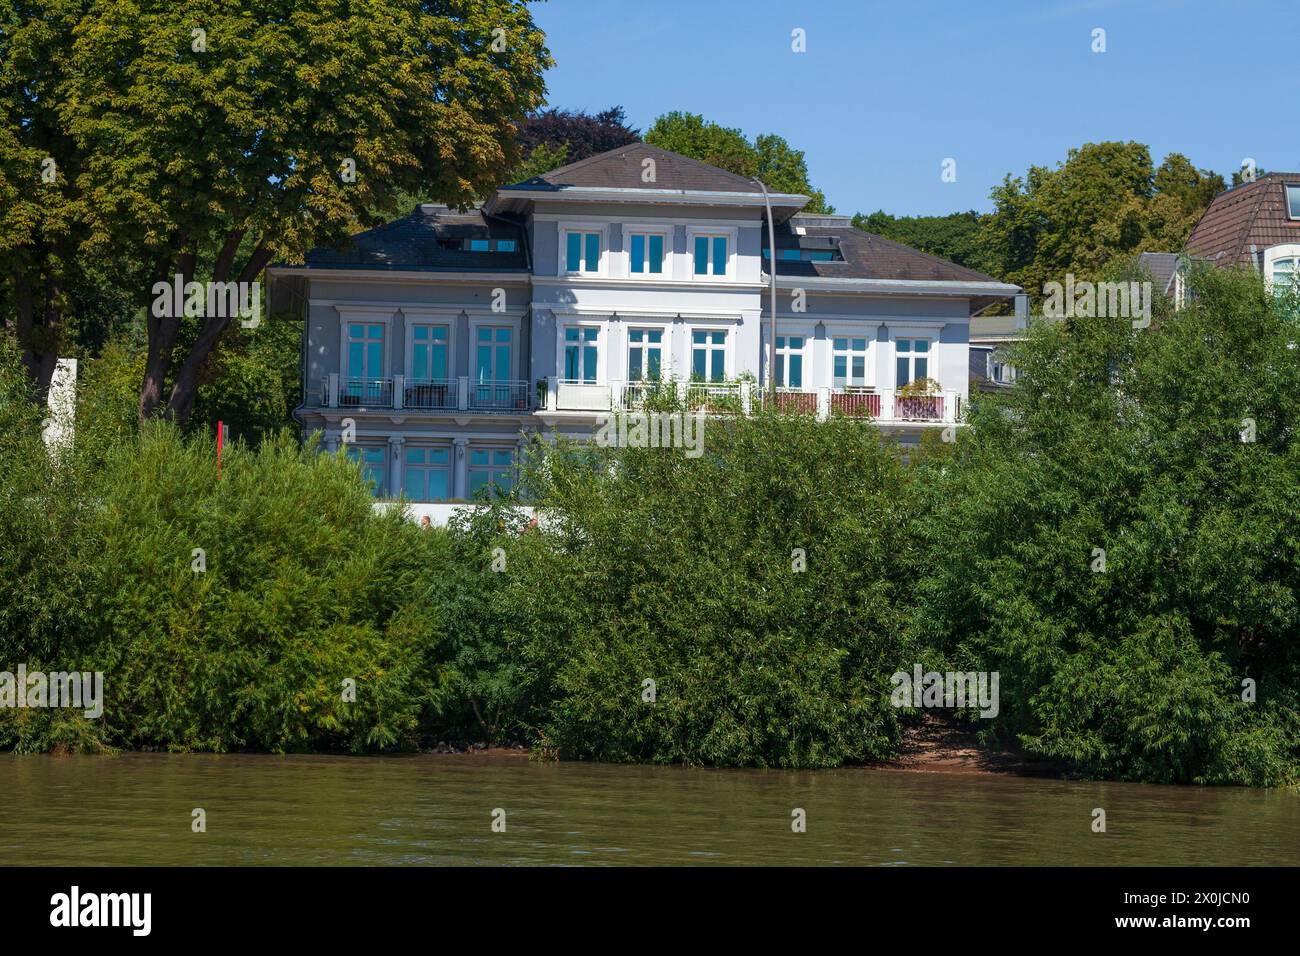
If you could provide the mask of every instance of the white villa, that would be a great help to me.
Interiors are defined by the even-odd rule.
[[[851,227],[849,217],[801,213],[809,197],[779,193],[768,196],[776,233],[775,256],[768,246],[765,195],[758,182],[637,142],[502,189],[472,211],[423,204],[401,220],[356,236],[345,250],[314,250],[302,265],[268,268],[268,281],[296,303],[305,322],[302,403],[294,414],[308,431],[322,431],[327,450],[345,448],[362,462],[378,496],[430,503],[474,499],[484,487],[511,488],[519,449],[532,433],[589,436],[611,410],[636,409],[650,382],[675,379],[701,404],[749,411],[765,398],[768,351],[774,346],[778,403],[787,410],[822,417],[839,414],[867,417],[905,442],[915,442],[923,430],[959,423],[968,394],[970,318],[1021,289]],[[770,334],[769,283],[775,269],[778,318],[774,343]]]

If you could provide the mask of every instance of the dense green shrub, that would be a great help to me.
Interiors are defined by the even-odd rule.
[[[0,710],[0,744],[27,747],[154,746],[219,750],[379,749],[414,745],[425,708],[434,706],[440,671],[437,648],[430,643],[436,609],[427,598],[429,570],[444,536],[424,533],[396,512],[376,514],[355,466],[282,434],[252,451],[237,442],[226,450],[219,480],[211,436],[185,437],[162,423],[122,438],[92,415],[79,425],[75,447],[50,462],[29,406],[9,400],[0,407],[4,427],[0,432],[0,519],[7,529],[1,549],[0,660],[4,669],[103,671],[106,703],[103,720],[89,722],[68,711]],[[342,683],[356,680],[356,702],[345,701]]]
[[[807,418],[766,415],[753,419],[708,419],[701,457],[690,459],[681,449],[573,447],[562,443],[530,468],[527,484],[548,509],[536,529],[502,514],[489,514],[460,532],[477,543],[476,562],[497,628],[492,640],[505,652],[478,661],[477,680],[509,687],[522,722],[545,748],[566,757],[810,768],[885,756],[895,748],[899,727],[887,698],[888,675],[907,660],[897,640],[911,577],[907,541],[910,490],[903,464],[872,428],[849,420],[818,425]],[[504,549],[507,571],[490,572],[491,546]],[[806,570],[795,570],[797,548],[806,553]],[[654,681],[655,702],[643,700],[647,680]]]
[[[1194,278],[1197,299],[1188,308],[1136,331],[1127,319],[1082,319],[1037,327],[1014,359],[1023,374],[1010,397],[981,402],[941,479],[926,486],[932,502],[917,531],[929,556],[911,627],[919,641],[1001,675],[1002,708],[996,726],[1042,756],[1067,759],[1100,774],[1158,781],[1272,783],[1295,777],[1300,766],[1300,652],[1296,637],[1300,623],[1300,442],[1300,329],[1256,277],[1213,269]],[[1257,701],[1242,701],[1244,679],[1256,681]],[[1241,439],[1253,422],[1254,441]]]

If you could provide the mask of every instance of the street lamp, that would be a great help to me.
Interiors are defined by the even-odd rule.
[[[776,272],[777,254],[775,246],[774,221],[767,187],[756,177],[752,180],[762,188],[766,211],[769,237],[770,273],[770,336],[767,369],[768,388],[771,395],[770,407],[775,407],[775,392],[776,388],[775,375],[776,331]]]

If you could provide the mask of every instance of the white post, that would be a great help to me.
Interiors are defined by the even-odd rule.
[[[624,406],[624,382],[617,380],[611,380],[608,385],[610,406],[614,410],[622,410]]]
[[[826,386],[820,386],[817,391],[817,407],[816,416],[819,421],[824,421],[828,419],[830,414],[831,398],[831,388]]]
[[[742,409],[742,413],[746,416],[752,415],[752,390],[750,382],[745,381],[740,383],[740,394]]]
[[[469,384],[469,380],[467,376],[460,376],[458,379],[458,409],[463,411],[468,409]]]
[[[547,394],[546,407],[548,411],[554,411],[558,409],[558,376],[552,375],[547,377]]]
[[[881,409],[880,420],[885,421],[893,421],[895,418],[895,390],[892,388],[880,388],[881,398]]]

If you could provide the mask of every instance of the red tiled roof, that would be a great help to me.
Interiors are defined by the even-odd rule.
[[[1288,217],[1285,186],[1289,184],[1300,185],[1300,173],[1270,173],[1251,183],[1236,187],[1217,196],[1203,215],[1186,242],[1185,249],[1192,256],[1213,259],[1218,265],[1251,265],[1251,245],[1260,250],[1281,244],[1300,243],[1300,221]]]

